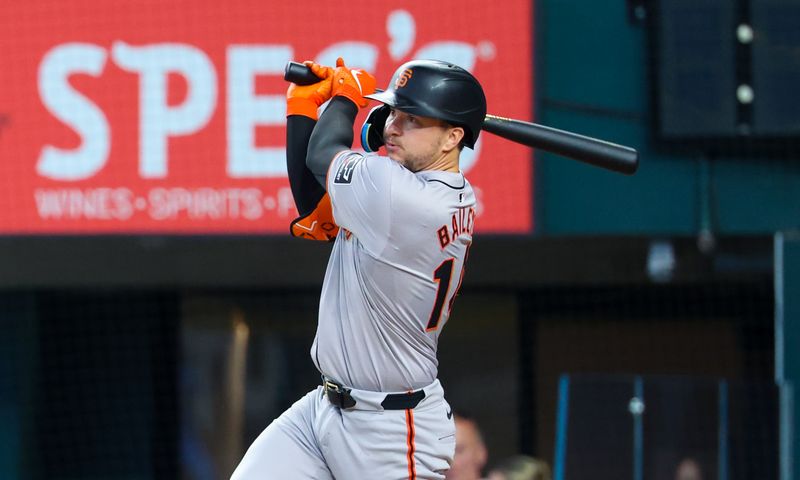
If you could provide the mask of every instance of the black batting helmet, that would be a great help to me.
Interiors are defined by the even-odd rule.
[[[414,60],[401,65],[392,76],[389,86],[385,91],[365,96],[410,114],[439,119],[463,128],[465,132],[463,143],[473,149],[487,112],[486,100],[482,87],[475,77],[464,69],[456,65],[436,60]]]

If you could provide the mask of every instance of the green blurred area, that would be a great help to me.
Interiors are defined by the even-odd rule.
[[[537,34],[535,46],[537,90],[535,96],[538,123],[634,147],[640,152],[640,170],[631,178],[539,152],[536,170],[536,232],[543,235],[624,234],[683,235],[697,233],[704,224],[719,235],[770,234],[775,231],[796,228],[800,220],[800,160],[791,158],[714,158],[664,153],[653,144],[651,122],[652,111],[648,65],[647,33],[645,24],[629,20],[629,1],[589,2],[581,0],[542,0],[537,3]]]

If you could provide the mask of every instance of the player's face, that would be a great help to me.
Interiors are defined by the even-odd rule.
[[[392,109],[387,119],[384,130],[385,148],[389,157],[414,172],[424,170],[453,148],[452,129],[462,130],[437,119],[412,115],[398,110]]]

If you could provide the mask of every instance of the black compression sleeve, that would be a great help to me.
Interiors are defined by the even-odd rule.
[[[324,187],[328,168],[334,157],[337,153],[351,148],[353,141],[353,126],[358,110],[355,104],[349,99],[342,97],[334,97],[320,117],[319,121],[314,129],[309,142],[306,163],[309,170],[313,173],[320,185]]]
[[[287,135],[286,146],[287,170],[291,188],[297,210],[301,216],[308,214],[316,208],[325,191],[316,180],[313,174],[306,166],[306,157],[309,143],[309,139],[316,124],[316,120],[300,115],[289,115],[287,119]]]

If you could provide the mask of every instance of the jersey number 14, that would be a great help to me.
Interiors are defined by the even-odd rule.
[[[434,272],[433,279],[438,285],[435,299],[432,311],[426,327],[426,332],[430,332],[437,329],[441,319],[445,298],[450,286],[455,262],[455,258],[449,258],[441,263]],[[448,303],[448,316],[452,310],[455,299],[460,290],[464,275],[466,262],[468,257],[468,249],[467,249],[461,271],[458,284],[451,297]]]

